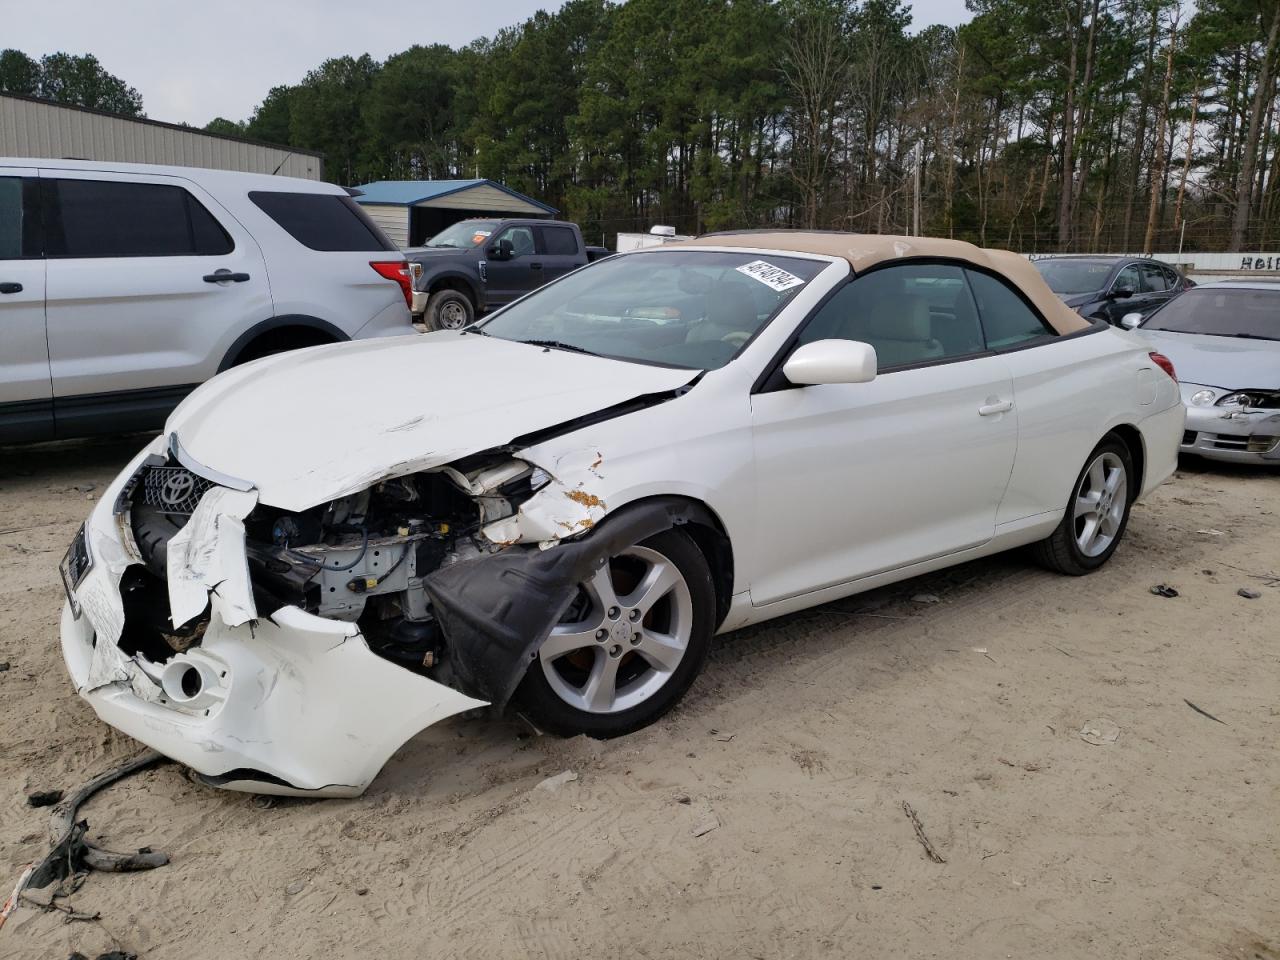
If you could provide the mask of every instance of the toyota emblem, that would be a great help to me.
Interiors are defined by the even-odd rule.
[[[165,478],[160,491],[160,499],[166,506],[175,507],[181,505],[191,494],[195,485],[194,476],[184,471],[171,474]]]

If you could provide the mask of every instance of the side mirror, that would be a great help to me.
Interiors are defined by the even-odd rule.
[[[488,247],[486,252],[490,259],[497,261],[505,261],[513,259],[514,255],[514,248],[512,242],[507,239],[500,239],[494,244]]]
[[[1134,289],[1126,288],[1115,288],[1107,294],[1107,299],[1124,299],[1131,298],[1135,293]]]
[[[1133,312],[1124,315],[1120,321],[1120,326],[1125,329],[1130,330],[1136,329],[1141,323],[1143,319],[1143,315],[1137,312]]]
[[[783,374],[792,384],[803,385],[865,383],[875,379],[877,372],[877,359],[875,349],[869,343],[836,339],[827,339],[805,344],[794,351],[783,365]]]

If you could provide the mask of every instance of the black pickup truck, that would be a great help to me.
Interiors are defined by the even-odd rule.
[[[586,263],[610,255],[604,248],[586,247],[577,224],[562,221],[507,219],[467,219],[454,224],[427,241],[425,245],[404,250],[409,262],[421,265],[421,271],[414,269],[414,313],[420,313],[428,329],[458,329],[468,325],[484,311],[504,305]]]

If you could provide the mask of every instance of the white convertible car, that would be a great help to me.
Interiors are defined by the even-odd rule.
[[[433,722],[476,706],[512,707],[549,732],[615,736],[655,721],[689,690],[716,634],[1004,549],[1032,545],[1039,560],[1067,574],[1087,574],[1107,561],[1123,536],[1131,505],[1172,473],[1185,418],[1171,364],[1132,334],[1085,321],[1059,302],[1024,258],[959,242],[840,234],[744,233],[712,236],[604,260],[546,286],[466,331],[321,347],[260,360],[220,375],[190,396],[98,502],[62,564],[68,599],[61,621],[62,651],[76,687],[105,721],[194,769],[209,784],[262,793],[358,795],[406,739]]]

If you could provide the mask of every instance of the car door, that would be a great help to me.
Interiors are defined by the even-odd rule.
[[[205,192],[186,178],[42,169],[41,194],[46,224],[48,345],[58,433],[62,435],[154,428],[184,394],[217,371],[229,325],[265,319],[273,315],[270,288],[260,248],[244,228]]]
[[[756,474],[756,506],[761,542],[770,544],[770,563],[752,576],[752,603],[764,604],[978,546],[993,537],[996,514],[1016,455],[1017,425],[1010,374],[1003,358],[987,352],[962,269],[945,263],[888,266],[860,276],[839,290],[807,320],[794,346],[827,338],[869,342],[878,352],[878,375],[872,382],[795,387],[776,371],[750,399]],[[941,283],[955,285],[960,293],[942,319],[931,316],[929,288]]]
[[[559,225],[540,225],[535,229],[538,248],[537,262],[542,263],[542,282],[547,283],[586,264],[586,255],[577,233],[572,227]]]
[[[1012,397],[1018,417],[1018,442],[1014,467],[996,518],[998,526],[1059,519],[1085,457],[1100,438],[1096,427],[1133,402],[1129,379],[1115,375],[1099,365],[1114,342],[1110,334],[1059,336],[1024,296],[999,276],[967,269],[988,346],[997,353],[1013,377]]]
[[[512,257],[506,260],[498,260],[489,255],[485,265],[487,281],[487,301],[493,305],[504,304],[519,298],[542,284],[542,264],[538,257],[533,225],[520,224],[509,226],[490,238],[486,249],[492,251],[505,239],[512,245]]]
[[[38,203],[38,182],[36,169],[0,168],[0,443],[51,439],[53,432],[52,390],[45,326],[45,266]]]

